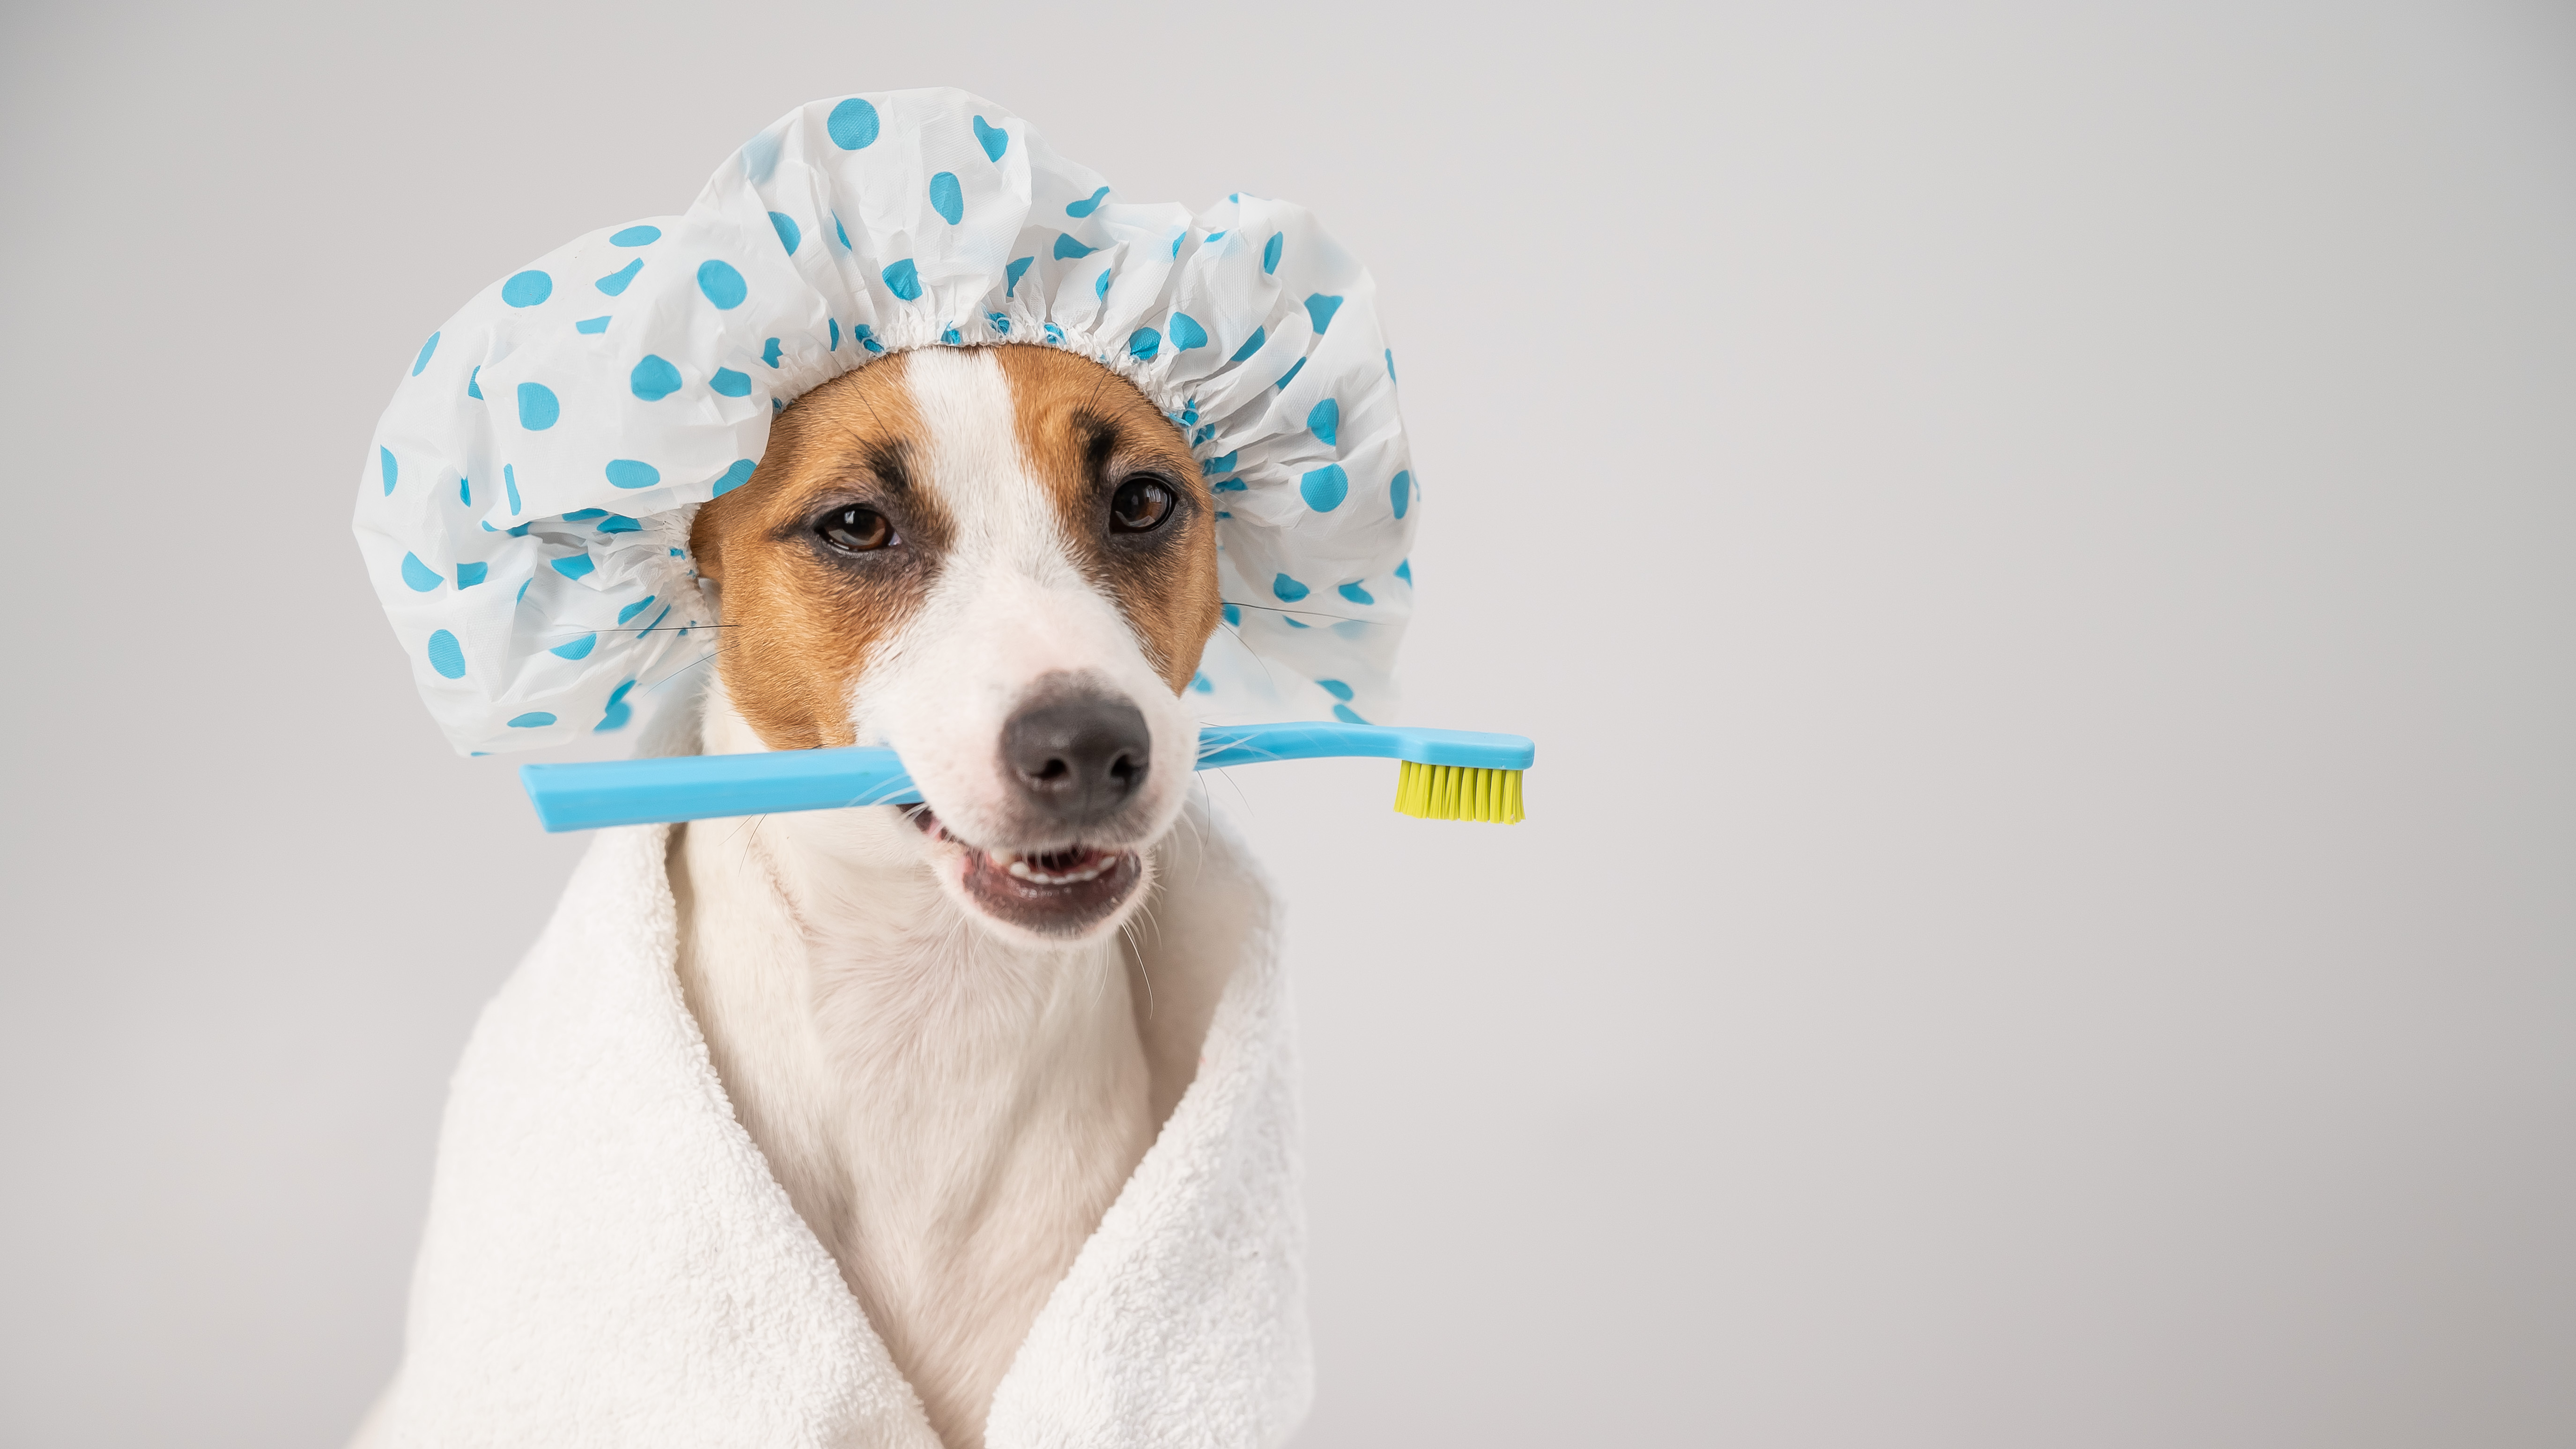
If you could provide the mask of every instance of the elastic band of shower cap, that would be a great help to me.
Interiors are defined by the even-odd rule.
[[[1387,721],[1395,706],[1390,670],[1412,603],[1408,551],[1419,505],[1370,277],[1299,206],[1240,194],[1194,215],[1176,204],[1125,203],[1099,176],[1060,157],[1019,117],[964,92],[938,89],[847,97],[804,106],[764,129],[719,169],[686,213],[598,231],[547,254],[484,291],[423,343],[381,421],[361,483],[355,527],[368,568],[431,711],[458,750],[479,753],[547,745],[623,726],[657,688],[713,657],[719,635],[688,550],[694,507],[751,479],[775,414],[806,391],[880,356],[922,346],[1049,345],[1101,362],[1136,383],[1185,433],[1214,491],[1225,624],[1211,640],[1189,696],[1207,723],[1309,718]]]

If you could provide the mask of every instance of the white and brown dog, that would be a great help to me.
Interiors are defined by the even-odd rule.
[[[1187,1088],[1222,981],[1159,953],[1140,916],[1186,872],[1197,722],[1180,697],[1220,619],[1214,505],[1184,437],[1135,386],[1103,366],[1049,347],[1005,346],[898,353],[813,390],[779,416],[755,476],[696,514],[691,548],[717,595],[726,641],[705,706],[703,747],[709,754],[883,742],[900,750],[928,803],[696,824],[674,832],[669,873],[679,912],[679,976],[736,1112],[952,1447],[981,1445],[991,1396],[1039,1311]]]

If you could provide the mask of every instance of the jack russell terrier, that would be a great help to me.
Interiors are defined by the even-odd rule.
[[[1052,347],[1005,345],[898,352],[813,390],[781,413],[753,479],[698,511],[690,541],[725,630],[703,716],[703,750],[718,754],[884,742],[900,750],[927,803],[696,823],[673,831],[668,870],[679,913],[679,980],[736,1112],[952,1449],[980,1447],[994,1391],[1042,1307],[1188,1087],[1223,980],[1155,950],[1157,893],[1187,890],[1197,723],[1180,697],[1221,619],[1213,499],[1185,438],[1136,387],[1107,368]]]

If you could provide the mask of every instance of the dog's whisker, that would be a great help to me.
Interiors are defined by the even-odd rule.
[[[1360,623],[1372,627],[1381,626],[1379,621],[1370,620],[1312,610],[1301,610],[1259,605],[1229,600],[1220,601],[1235,607],[1285,614],[1308,616],[1346,622]]]

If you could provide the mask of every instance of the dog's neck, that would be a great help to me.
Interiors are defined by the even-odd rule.
[[[870,809],[696,823],[674,832],[670,873],[680,909],[680,979],[738,1115],[921,1396],[934,1426],[951,1446],[978,1444],[991,1393],[1048,1294],[1126,1180],[1187,1083],[1215,994],[1182,966],[1160,976],[1124,934],[1063,948],[1014,943],[980,926],[942,892],[897,810]],[[763,746],[717,687],[710,690],[702,731],[708,753],[746,752]],[[1149,1018],[1147,992],[1166,996]]]

